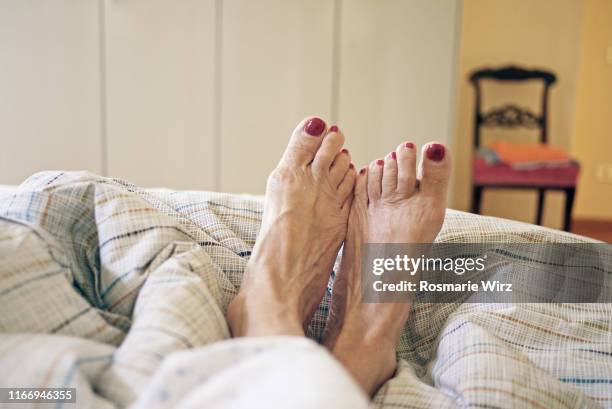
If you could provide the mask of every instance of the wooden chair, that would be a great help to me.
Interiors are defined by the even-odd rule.
[[[536,223],[541,224],[544,205],[544,197],[547,190],[564,191],[566,196],[563,229],[569,232],[571,227],[571,217],[579,168],[579,164],[573,161],[571,165],[557,168],[545,167],[526,170],[522,169],[518,170],[506,164],[492,164],[477,154],[481,144],[481,128],[490,127],[539,129],[539,141],[544,144],[548,143],[548,104],[549,90],[556,80],[556,76],[551,72],[536,70],[530,70],[514,66],[508,66],[495,69],[481,69],[471,73],[470,80],[475,89],[474,146],[476,151],[473,160],[472,213],[480,213],[482,195],[485,188],[498,188],[535,189],[538,193]],[[482,80],[489,80],[507,82],[520,82],[529,81],[542,82],[541,113],[536,114],[527,109],[511,103],[498,108],[494,108],[486,113],[482,111]]]

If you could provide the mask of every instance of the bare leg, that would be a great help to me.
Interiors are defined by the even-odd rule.
[[[416,170],[416,153],[413,144],[407,143],[400,146],[385,159],[372,162],[368,169],[362,169],[357,177],[355,192],[341,266],[334,288],[332,309],[325,344],[354,377],[367,393],[374,394],[382,384],[392,376],[396,368],[395,346],[409,314],[411,304],[375,303],[362,303],[361,260],[361,243],[432,243],[440,230],[444,219],[446,204],[446,194],[451,167],[451,158],[444,146],[435,143],[424,146],[418,177]]]

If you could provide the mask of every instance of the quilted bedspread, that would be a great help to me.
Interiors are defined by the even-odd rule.
[[[263,208],[261,198],[208,192],[143,189],[126,182],[79,172],[42,172],[31,177],[12,193],[0,198],[0,386],[76,387],[82,407],[129,407],[146,389],[166,356],[229,339],[229,332],[224,316],[229,302],[239,289],[243,272],[258,232]],[[373,406],[382,408],[521,407],[552,408],[612,407],[612,307],[608,304],[426,304],[416,304],[398,345],[399,370],[374,398]],[[532,243],[539,242],[585,242],[589,239],[536,226],[449,210],[438,241],[465,243],[492,242]],[[309,327],[308,336],[318,341],[324,327],[329,299],[327,293]]]

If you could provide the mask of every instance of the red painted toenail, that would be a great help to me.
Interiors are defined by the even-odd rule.
[[[365,174],[367,169],[364,167],[365,168],[361,168],[359,172],[360,175],[364,175]]]
[[[443,159],[445,155],[445,147],[441,144],[431,144],[427,147],[426,151],[426,154],[427,158],[433,161],[440,162],[438,161],[444,160]]]
[[[349,169],[354,169],[354,164],[352,163],[349,164]]]
[[[383,161],[385,160],[380,159],[376,161],[376,164],[380,166],[383,166],[385,162]]]
[[[348,149],[344,148],[341,150],[341,153],[347,154],[349,153]]]
[[[407,142],[405,145],[406,148],[410,149],[414,149],[415,146],[414,143],[410,142]]]
[[[308,134],[312,136],[320,136],[323,132],[325,128],[325,122],[321,119],[317,117],[313,117],[307,121],[304,127],[304,131]]]
[[[397,159],[397,155],[395,151],[391,152],[391,157],[394,161],[395,160]]]
[[[339,129],[337,125],[332,125],[329,130],[329,132],[338,132]]]

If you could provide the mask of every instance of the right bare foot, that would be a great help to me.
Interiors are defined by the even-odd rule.
[[[344,137],[337,127],[331,127],[327,132],[325,122],[318,118],[309,118],[301,122],[294,131],[288,146],[279,164],[268,180],[264,213],[260,232],[245,272],[245,276],[239,293],[229,306],[227,317],[233,336],[292,335],[304,335],[304,330],[324,294],[337,253],[346,233],[347,225],[356,173],[351,163],[348,151],[343,149]]]
[[[358,175],[341,265],[333,290],[332,307],[326,331],[325,344],[353,375],[366,392],[373,395],[382,384],[392,376],[396,367],[395,347],[410,312],[411,305],[407,303],[364,303],[361,270],[361,243],[432,243],[442,227],[446,205],[446,194],[451,167],[451,158],[444,146],[436,143],[427,144],[423,149],[418,177],[416,170],[416,153],[412,142],[401,145],[385,159],[372,162],[368,169],[362,169]]]

